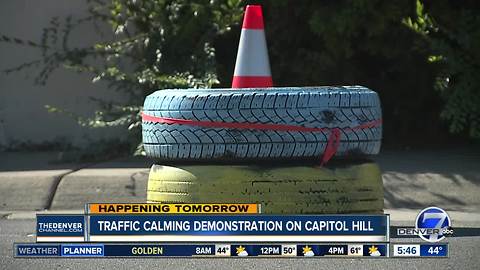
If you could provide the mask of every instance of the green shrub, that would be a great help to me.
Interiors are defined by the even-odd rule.
[[[429,52],[428,61],[437,66],[438,70],[435,80],[434,88],[439,91],[446,103],[441,115],[450,122],[450,131],[457,133],[467,131],[470,137],[480,138],[480,76],[480,29],[480,12],[477,1],[466,1],[461,5],[447,1],[438,1],[430,3],[431,14],[426,12],[422,3],[417,0],[416,5],[416,13],[414,17],[405,19],[404,24],[417,33],[427,42]]]

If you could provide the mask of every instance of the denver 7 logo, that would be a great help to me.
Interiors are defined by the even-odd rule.
[[[437,242],[445,238],[445,234],[450,233],[449,227],[451,226],[451,222],[449,217],[447,213],[443,209],[436,207],[429,207],[422,210],[417,217],[415,224],[419,232],[419,236],[424,240],[430,242]]]

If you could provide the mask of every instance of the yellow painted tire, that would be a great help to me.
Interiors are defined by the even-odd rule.
[[[383,211],[383,187],[380,170],[376,164],[369,162],[331,169],[317,167],[295,166],[284,167],[209,165],[203,165],[175,167],[158,165],[153,165],[150,171],[147,192],[147,201],[153,202],[204,203],[262,203],[262,212],[267,213],[378,213]]]

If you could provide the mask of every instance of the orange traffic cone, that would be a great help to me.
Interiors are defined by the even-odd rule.
[[[266,42],[264,28],[262,9],[260,5],[247,5],[244,17],[243,23],[237,55],[235,69],[232,84],[232,88],[272,87],[273,83],[271,75],[270,66]]]

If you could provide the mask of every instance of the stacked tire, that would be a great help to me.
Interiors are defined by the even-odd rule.
[[[261,203],[265,213],[377,213],[383,211],[383,188],[380,171],[376,164],[365,160],[365,156],[377,154],[380,148],[382,132],[380,102],[376,92],[360,86],[342,87],[299,87],[277,88],[213,89],[184,89],[160,90],[148,96],[144,102],[142,129],[144,146],[147,156],[155,159],[158,164],[152,166],[148,183],[147,198],[148,202],[223,203]],[[328,150],[335,160],[321,167],[320,162],[326,155]]]

